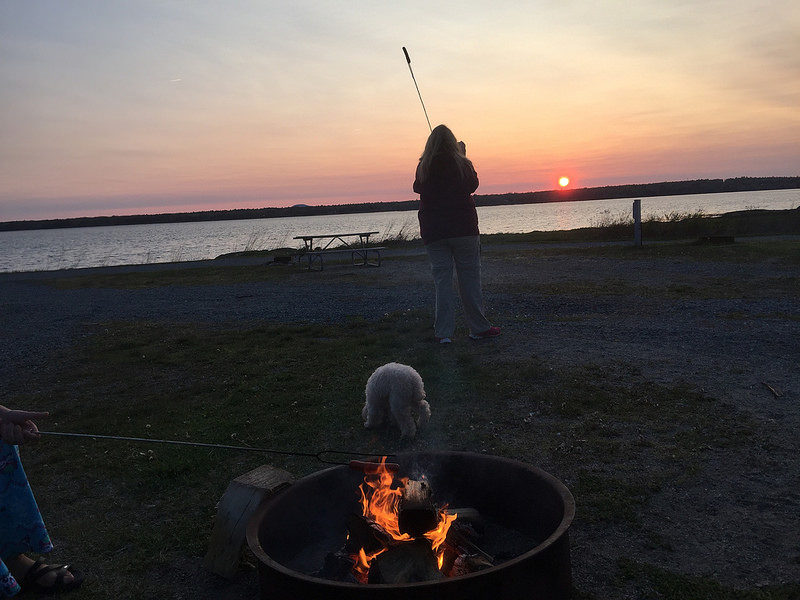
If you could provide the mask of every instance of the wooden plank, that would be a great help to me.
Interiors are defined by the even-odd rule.
[[[377,231],[371,231],[369,232],[341,233],[337,234],[326,234],[304,235],[294,236],[293,239],[313,239],[322,238],[320,239],[329,238],[347,237],[360,236],[369,236],[374,235],[380,233]]]
[[[204,559],[204,567],[214,573],[229,579],[234,578],[238,572],[240,555],[246,538],[246,530],[248,522],[259,506],[266,500],[290,485],[295,479],[287,472],[267,465],[263,465],[235,479],[228,486],[217,507],[217,513],[209,541],[208,551]]]

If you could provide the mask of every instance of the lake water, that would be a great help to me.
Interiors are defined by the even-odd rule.
[[[302,241],[292,239],[296,235],[365,231],[380,231],[377,240],[402,235],[407,238],[418,238],[416,210],[357,214],[222,221],[0,232],[0,272],[30,271],[186,261],[211,259],[223,254],[242,251],[302,247]],[[565,230],[602,225],[631,219],[633,199],[606,200],[486,207],[478,208],[481,232],[486,234]],[[712,215],[748,209],[794,209],[800,207],[800,189],[751,192],[649,197],[642,197],[642,219],[699,213]]]

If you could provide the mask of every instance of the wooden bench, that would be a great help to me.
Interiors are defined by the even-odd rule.
[[[381,266],[381,251],[386,248],[382,246],[369,245],[370,236],[377,234],[377,231],[367,232],[344,233],[317,235],[306,235],[294,236],[295,240],[303,240],[304,245],[299,258],[300,263],[306,259],[308,271],[312,270],[315,264],[319,264],[319,271],[324,269],[324,257],[328,255],[349,253],[351,258],[351,264],[358,266]],[[337,241],[341,245],[333,246]]]

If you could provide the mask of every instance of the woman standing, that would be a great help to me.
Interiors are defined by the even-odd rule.
[[[419,219],[421,236],[429,256],[436,294],[434,333],[437,343],[450,343],[455,329],[455,293],[453,287],[453,268],[457,275],[459,294],[471,339],[484,339],[500,335],[500,328],[492,326],[484,315],[482,296],[480,265],[480,244],[477,213],[472,194],[479,185],[478,176],[471,161],[466,157],[464,142],[458,142],[451,130],[444,125],[440,125],[432,130],[418,164],[413,189],[420,197]]]

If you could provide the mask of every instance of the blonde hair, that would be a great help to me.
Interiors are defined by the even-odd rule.
[[[424,150],[420,158],[417,173],[418,181],[425,181],[429,174],[431,164],[437,156],[448,156],[454,162],[463,178],[468,179],[474,172],[474,167],[471,161],[467,158],[461,145],[448,127],[442,124],[433,129],[427,140]]]

